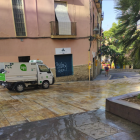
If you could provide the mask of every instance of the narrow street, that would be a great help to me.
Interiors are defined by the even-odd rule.
[[[140,74],[136,72],[114,72],[113,69],[110,73],[111,77],[111,80],[114,79],[129,78],[140,78]]]
[[[17,128],[21,129],[21,131],[25,131],[25,133],[30,133],[30,138],[31,140],[31,134],[41,136],[44,132],[44,135],[50,133],[51,130],[45,131],[42,133],[38,132],[38,125],[41,125],[42,129],[46,129],[45,128],[43,122],[47,122],[47,128],[52,127],[56,128],[54,132],[52,129],[51,134],[57,133],[55,131],[60,131],[61,121],[62,117],[65,125],[61,125],[64,127],[73,125],[74,124],[69,124],[70,118],[77,123],[84,123],[89,124],[95,122],[102,121],[106,124],[105,120],[108,115],[110,119],[115,116],[108,113],[105,115],[107,115],[104,119],[97,112],[105,113],[105,102],[106,98],[120,95],[140,90],[140,77],[135,73],[128,74],[124,73],[112,73],[112,76],[120,78],[116,78],[108,80],[95,80],[90,82],[88,81],[75,82],[57,83],[46,90],[40,89],[28,89],[21,93],[17,93],[13,91],[9,91],[1,87],[0,92],[0,139],[5,140],[9,137],[14,140],[17,136]],[[119,124],[121,126],[116,126],[114,123],[115,120],[122,120],[125,126],[128,122],[127,121],[116,117],[112,122],[113,127],[117,127],[113,132],[113,133],[105,135],[106,136],[114,134],[119,133],[119,129],[124,127]],[[50,140],[50,139],[55,140],[55,135],[50,137],[44,138]],[[17,125],[16,127],[14,126],[8,131],[7,131],[10,125]],[[78,134],[83,138],[87,139],[87,137],[77,133],[76,138]],[[105,77],[103,73],[98,77]],[[51,126],[57,122],[60,122],[55,126]],[[35,126],[33,128],[27,127],[31,125]],[[19,138],[25,140],[26,135],[24,135],[23,138]],[[22,130],[25,125],[26,131]],[[64,137],[63,132],[61,135],[62,139]],[[66,117],[69,121],[65,122]],[[80,116],[80,119],[74,119]],[[136,125],[139,131],[140,127]],[[78,126],[76,129],[81,130]],[[70,135],[69,130],[67,136]],[[85,114],[89,117],[84,117]],[[15,136],[10,134],[15,133]],[[126,76],[129,78],[122,78]],[[74,133],[75,129],[71,132]],[[86,118],[86,121],[82,120]],[[39,122],[33,122],[37,120]],[[49,123],[52,121],[52,124]],[[92,121],[92,117],[94,118]],[[28,131],[32,130],[31,132]]]
[[[110,69],[109,74],[108,76],[105,76],[105,71],[102,71],[102,73],[94,79],[97,80],[111,80],[116,79],[131,78],[137,78],[135,79],[140,78],[140,74],[137,72],[121,72],[113,70],[111,70]]]
[[[140,140],[140,0],[47,0],[0,0],[0,93],[0,140]]]

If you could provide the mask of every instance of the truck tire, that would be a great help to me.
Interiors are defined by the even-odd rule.
[[[20,83],[18,83],[15,88],[16,91],[19,92],[23,92],[24,90],[24,84]]]
[[[44,89],[48,89],[49,87],[49,82],[48,81],[44,81],[42,84],[42,88]]]

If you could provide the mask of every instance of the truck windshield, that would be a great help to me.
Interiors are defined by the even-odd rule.
[[[44,65],[38,65],[40,72],[45,72],[49,73],[51,71]]]

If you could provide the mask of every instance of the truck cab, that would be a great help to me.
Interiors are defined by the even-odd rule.
[[[41,85],[44,81],[48,81],[50,83],[48,84],[53,84],[54,83],[54,79],[53,74],[51,71],[46,65],[42,64],[38,64],[37,67],[38,81],[38,85]],[[43,85],[46,86],[48,85]]]

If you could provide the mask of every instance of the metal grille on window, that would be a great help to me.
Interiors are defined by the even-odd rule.
[[[16,34],[18,36],[26,36],[25,23],[24,16],[23,1],[24,0],[12,0],[13,10],[15,24]]]

